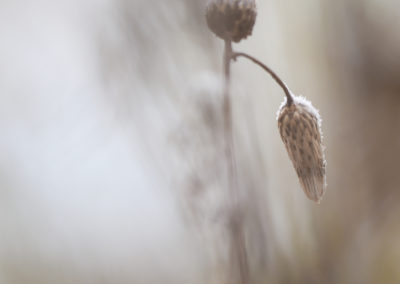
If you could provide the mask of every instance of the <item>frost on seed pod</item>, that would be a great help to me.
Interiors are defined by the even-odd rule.
[[[282,139],[299,178],[302,187],[307,197],[316,202],[319,203],[324,193],[326,186],[326,163],[324,155],[324,147],[322,144],[321,121],[318,111],[313,107],[311,103],[304,98],[294,96],[293,101],[289,106],[286,102],[286,98],[282,104],[278,112],[278,125],[280,133]]]
[[[209,0],[206,9],[206,16],[208,27],[219,37],[225,40],[231,40],[235,42],[238,42],[251,34],[256,18],[256,0]]]

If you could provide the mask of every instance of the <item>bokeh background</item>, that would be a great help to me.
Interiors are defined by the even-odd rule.
[[[226,189],[221,80],[223,44],[207,28],[204,17],[204,0],[84,0],[0,0],[0,284],[86,283],[188,284],[203,283],[234,283],[228,217],[230,195]],[[321,203],[317,205],[307,199],[302,191],[277,130],[276,112],[283,98],[283,91],[258,67],[240,58],[232,67],[232,94],[235,146],[238,164],[242,227],[249,270],[248,283],[400,283],[400,113],[400,2],[393,0],[326,0],[288,1],[259,0],[257,21],[252,36],[233,47],[252,54],[273,68],[288,84],[294,93],[304,95],[320,110],[326,148],[328,189]]]

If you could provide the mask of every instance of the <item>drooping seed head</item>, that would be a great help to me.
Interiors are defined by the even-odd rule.
[[[231,40],[235,42],[238,42],[251,34],[255,23],[257,13],[256,10],[256,0],[209,0],[206,9],[206,16],[208,27],[219,37],[225,40]]]
[[[301,185],[307,197],[316,202],[319,203],[325,191],[326,185],[326,163],[324,155],[324,147],[322,143],[321,120],[317,110],[313,107],[311,103],[304,98],[293,96],[293,103],[289,105],[284,100],[278,112],[278,125],[281,137],[298,176]]]

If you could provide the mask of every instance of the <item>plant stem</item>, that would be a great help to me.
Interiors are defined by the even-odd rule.
[[[234,148],[234,143],[232,121],[232,110],[230,92],[230,69],[233,51],[232,50],[232,42],[229,40],[225,40],[224,65],[224,79],[225,77],[223,106],[224,118],[224,132],[226,143],[226,152],[228,183],[229,194],[231,199],[231,210],[229,210],[229,228],[231,240],[230,239],[232,267],[231,265],[232,272],[230,274],[234,278],[229,282],[232,283],[249,284],[249,272],[245,242],[245,237],[243,229],[243,218],[239,200],[239,191],[237,179],[237,173],[236,160]],[[236,276],[236,270],[240,274]]]
[[[232,110],[230,94],[230,72],[232,49],[232,44],[230,40],[225,40],[224,63],[224,94],[223,103],[224,121],[224,125],[226,145],[226,155],[228,170],[228,185],[231,190],[232,197],[237,201],[237,185],[236,178],[237,174],[236,172],[234,146],[233,136],[232,129]]]
[[[291,92],[287,86],[279,76],[272,70],[270,68],[254,57],[242,52],[232,52],[231,54],[231,58],[235,60],[236,60],[237,57],[244,57],[252,61],[258,65],[271,75],[274,80],[279,84],[284,91],[287,98],[287,105],[290,106],[293,102],[293,98]]]

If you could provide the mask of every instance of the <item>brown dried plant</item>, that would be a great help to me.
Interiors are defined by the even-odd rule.
[[[280,134],[297,174],[301,185],[307,197],[315,202],[319,203],[326,189],[326,163],[322,141],[321,120],[318,110],[313,107],[311,103],[303,97],[294,96],[285,83],[279,77],[279,76],[263,63],[251,56],[244,53],[237,52],[232,54],[233,60],[240,56],[250,59],[261,67],[272,76],[277,83],[281,86],[284,91],[286,96],[284,101],[278,111],[278,126]]]
[[[214,0],[208,2],[206,16],[208,27],[219,37],[225,40],[230,40],[237,42],[251,35],[253,27],[255,23],[257,13],[255,0]]]
[[[324,156],[324,148],[322,143],[321,120],[317,110],[305,98],[294,96],[279,76],[268,67],[252,56],[242,52],[233,52],[231,42],[234,41],[239,41],[251,34],[256,16],[256,6],[255,1],[249,0],[210,0],[207,6],[206,14],[207,22],[210,28],[216,35],[225,40],[225,57],[224,61],[226,84],[226,97],[229,103],[230,60],[234,60],[238,57],[244,57],[252,61],[261,67],[272,76],[285,92],[286,98],[278,113],[278,125],[281,136],[300,181],[302,187],[307,196],[312,200],[316,202],[320,201],[325,190],[326,186],[326,177],[325,173],[326,163]],[[231,113],[228,105],[225,105],[225,112]],[[229,123],[231,119],[226,117]]]
[[[286,149],[295,169],[302,187],[307,197],[316,202],[319,203],[324,193],[326,185],[326,180],[325,171],[326,163],[324,155],[324,148],[322,144],[321,124],[321,120],[317,111],[308,100],[301,97],[295,97],[291,104],[284,102],[278,112],[278,125],[281,137],[285,145]]]
[[[230,283],[236,282],[244,284],[250,283],[250,280],[243,225],[244,218],[238,216],[238,212],[243,213],[243,208],[239,208],[241,203],[238,199],[239,188],[237,180],[237,170],[232,131],[232,121],[230,95],[229,87],[231,62],[240,57],[246,58],[260,66],[273,77],[273,78],[284,90],[286,97],[278,113],[278,125],[282,139],[299,178],[302,187],[308,198],[316,202],[320,201],[325,190],[325,160],[323,151],[321,131],[320,127],[321,121],[317,111],[309,102],[302,98],[294,96],[283,81],[267,66],[255,58],[243,52],[234,52],[232,48],[232,42],[238,42],[251,34],[257,16],[255,0],[209,0],[206,9],[206,17],[208,26],[212,32],[225,41],[225,51],[223,59],[225,80],[223,109],[224,119],[224,134],[226,142],[226,158],[228,173],[228,187],[230,191],[232,212],[229,224],[235,224],[231,229],[231,253],[234,265],[233,271],[238,271],[238,276],[232,279]]]

